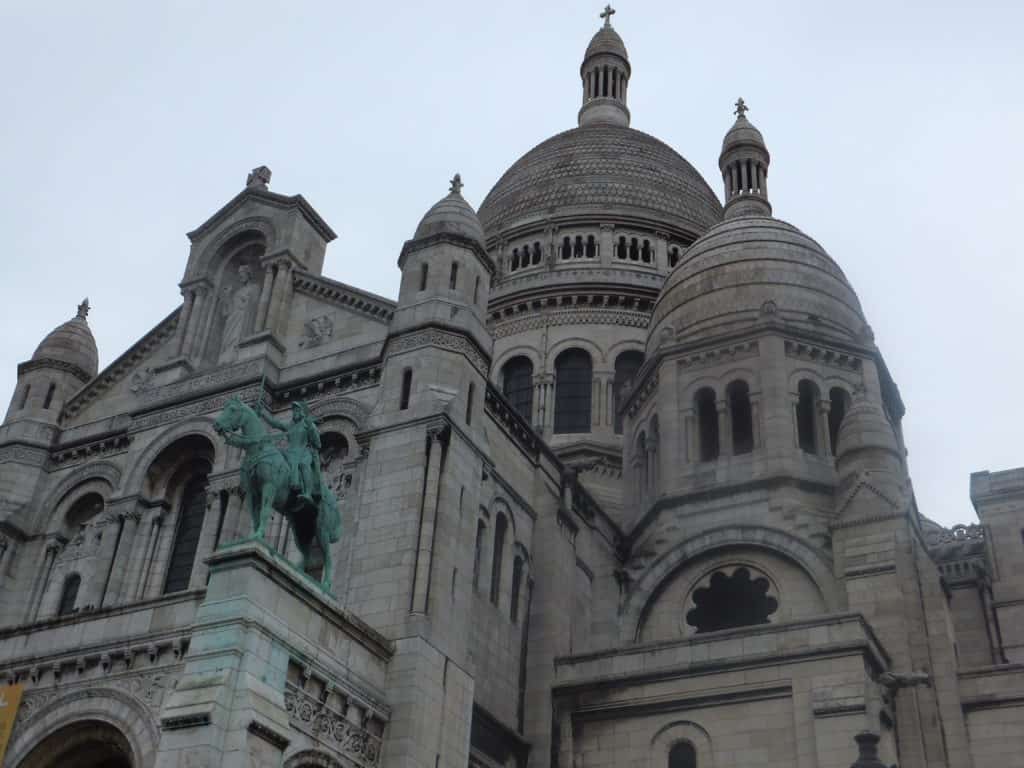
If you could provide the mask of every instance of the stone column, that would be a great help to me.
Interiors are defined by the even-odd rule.
[[[133,562],[132,555],[136,545],[139,525],[142,515],[141,509],[136,509],[133,501],[132,508],[120,513],[122,524],[121,536],[112,559],[113,566],[109,583],[99,607],[116,604],[125,601],[124,591],[126,586],[126,577],[130,573]]]
[[[257,306],[257,311],[253,329],[257,332],[265,329],[268,309],[273,285],[274,275],[274,271],[270,264],[265,264],[263,267],[264,276],[260,295]]]
[[[817,404],[815,424],[816,434],[816,438],[818,442],[818,454],[823,457],[832,458],[831,444],[828,421],[831,404],[829,400],[819,400]]]
[[[83,584],[79,592],[81,604],[94,606],[98,608],[103,605],[109,590],[109,584],[113,577],[113,571],[117,553],[124,533],[125,523],[123,514],[115,513],[109,515],[102,526],[104,535],[96,559],[97,567],[90,584]],[[117,531],[112,534],[112,527]]]
[[[430,427],[427,433],[427,446],[426,477],[422,502],[412,597],[410,611],[414,613],[427,613],[430,583],[440,487],[440,476],[447,437],[447,430],[440,427]]]
[[[718,418],[719,442],[719,457],[732,456],[733,452],[733,447],[729,409],[727,400],[723,399],[716,400],[716,407]]]
[[[37,619],[41,602],[56,558],[62,547],[58,541],[52,540],[45,544],[28,606],[28,610],[25,617],[26,623],[31,623]]]
[[[603,264],[610,264],[614,257],[613,249],[614,237],[614,225],[605,223],[600,225],[600,245],[599,262]]]
[[[207,307],[210,302],[209,287],[204,284],[198,284],[192,289],[194,295],[191,312],[189,314],[189,322],[185,334],[182,350],[182,354],[188,358],[199,357],[196,347],[200,329]]]
[[[752,446],[754,450],[762,447],[761,440],[761,434],[762,430],[761,423],[761,400],[760,393],[749,395],[751,410],[752,432]]]
[[[542,382],[542,389],[544,393],[543,402],[544,413],[543,411],[542,434],[548,435],[552,434],[554,426],[554,392],[555,384],[553,374],[549,373],[541,374]]]
[[[800,449],[800,440],[797,415],[799,404],[799,394],[790,393],[791,405],[790,412],[792,424],[793,445],[796,449]]]
[[[648,453],[648,462],[650,478],[649,483],[649,494],[652,501],[659,496],[659,475],[660,475],[658,463],[659,459],[659,454],[657,442],[652,443],[654,444],[649,444]]]
[[[8,561],[7,552],[13,551],[8,538],[0,534],[0,585],[4,584]]]
[[[683,428],[681,437],[682,439],[682,448],[681,453],[686,463],[696,463],[698,459],[698,448],[696,444],[697,432],[694,422],[694,408],[687,408],[682,411],[682,420]]]
[[[744,160],[740,161],[741,183],[741,192],[746,193],[750,186],[748,167],[748,162]]]
[[[592,381],[591,406],[591,432],[600,427],[601,405],[602,379],[599,375],[594,375]]]
[[[663,232],[655,232],[655,255],[654,253],[655,265],[659,269],[663,268],[667,270],[669,266],[668,261],[668,249],[667,234]]]
[[[141,600],[145,598],[150,590],[149,583],[152,577],[152,570],[159,541],[162,524],[164,517],[162,511],[152,516],[152,520],[139,570],[138,579],[134,596],[134,600]]]
[[[195,296],[192,290],[182,288],[183,304],[179,317],[174,346],[174,355],[179,356],[182,354],[186,333],[191,317]]]
[[[206,508],[198,545],[189,584],[190,590],[204,587],[207,581],[208,567],[206,560],[215,551],[217,531],[222,527],[223,513],[219,491],[208,491],[206,495]]]
[[[275,270],[275,274],[265,328],[275,335],[279,335],[280,316],[286,299],[286,294],[289,293],[291,279],[290,270],[291,264],[286,258],[276,259],[272,264]]]

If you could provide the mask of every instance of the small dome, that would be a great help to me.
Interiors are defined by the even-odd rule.
[[[856,395],[850,408],[844,416],[838,433],[836,454],[840,461],[858,451],[869,450],[880,450],[891,454],[898,459],[899,449],[894,429],[879,405],[871,402],[861,392]]]
[[[414,239],[419,239],[442,233],[454,234],[469,238],[483,246],[485,240],[482,226],[474,210],[461,195],[460,191],[463,186],[459,174],[453,178],[450,192],[428,210],[416,228]]]
[[[589,44],[585,53],[584,60],[599,54],[614,54],[628,61],[628,54],[622,38],[610,25],[605,25],[595,34]]]
[[[766,315],[773,315],[782,321],[847,340],[859,340],[866,326],[858,298],[839,267],[818,243],[790,224],[763,215],[727,220],[711,228],[685,251],[682,261],[666,282],[653,311],[648,339],[649,348],[659,343],[663,336],[685,339],[727,332],[753,324]]]
[[[70,364],[85,372],[90,379],[98,374],[98,354],[96,342],[86,320],[89,307],[87,298],[78,308],[78,315],[57,327],[46,336],[36,349],[32,357],[32,361],[53,361]]]
[[[723,155],[730,150],[742,146],[754,146],[766,150],[766,144],[760,131],[741,113],[723,139],[722,150]]]

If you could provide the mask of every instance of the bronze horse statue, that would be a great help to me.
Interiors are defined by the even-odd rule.
[[[274,437],[268,433],[260,416],[254,410],[234,396],[226,404],[214,423],[214,428],[228,444],[244,448],[245,454],[241,469],[241,487],[249,502],[253,526],[253,538],[262,542],[271,511],[275,510],[289,521],[301,558],[299,569],[305,573],[314,540],[318,543],[323,554],[323,573],[320,584],[325,591],[330,591],[332,568],[330,545],[340,540],[341,522],[335,495],[327,485],[319,481],[319,450],[312,451],[312,460],[317,465],[310,468],[318,480],[318,498],[311,499],[292,486],[293,469],[285,452],[275,444]],[[314,434],[315,430],[310,419],[308,423]],[[296,410],[301,414],[306,412],[303,407]],[[319,448],[318,438],[314,447]]]

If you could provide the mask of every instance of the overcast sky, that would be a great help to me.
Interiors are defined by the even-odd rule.
[[[426,209],[446,192],[451,173],[460,171],[474,207],[512,161],[548,136],[574,126],[580,99],[578,68],[587,43],[600,24],[601,2],[261,2],[0,2],[0,174],[0,231],[5,237],[4,279],[0,285],[0,401],[7,406],[19,362],[88,295],[94,309],[89,318],[104,367],[178,305],[190,231],[240,190],[251,167],[267,164],[277,193],[302,193],[340,235],[327,251],[326,275],[393,298],[398,289],[397,255]],[[772,153],[770,193],[776,214],[818,239],[847,272],[906,402],[905,432],[921,511],[946,524],[974,519],[968,495],[969,472],[1024,465],[1021,414],[1008,386],[1024,377],[1020,338],[1024,185],[1024,102],[1022,97],[1024,2],[922,0],[666,2],[622,0],[614,19],[634,66],[629,95],[634,127],[660,137],[692,162],[720,195],[716,157],[737,96],[743,96]]]

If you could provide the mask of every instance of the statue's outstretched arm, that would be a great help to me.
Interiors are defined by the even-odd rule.
[[[308,437],[309,445],[314,448],[319,452],[322,446],[320,433],[319,432],[315,425],[310,424],[308,427]]]
[[[257,410],[261,417],[272,427],[283,432],[288,432],[288,425],[272,417],[265,407],[260,403]]]

